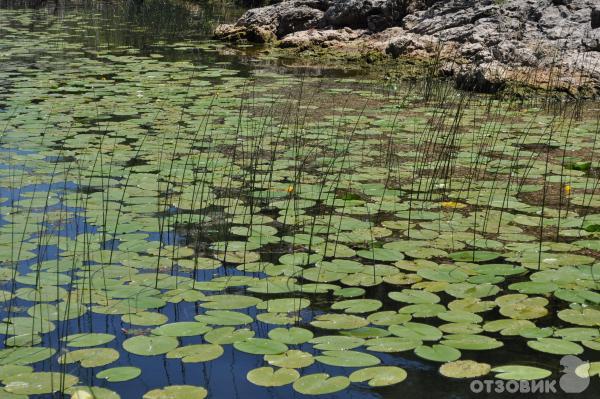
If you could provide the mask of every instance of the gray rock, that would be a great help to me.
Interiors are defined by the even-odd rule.
[[[597,0],[285,0],[280,3],[251,10],[245,13],[235,25],[220,26],[215,33],[217,37],[228,40],[247,40],[259,42],[279,41],[281,46],[307,48],[311,46],[346,48],[350,50],[381,51],[396,57],[412,57],[439,61],[439,67],[442,72],[455,78],[458,86],[472,90],[495,91],[514,81],[545,87],[551,87],[574,92],[585,86],[600,95],[600,7]]]
[[[275,37],[280,38],[290,33],[309,29],[321,26],[324,15],[324,10],[328,8],[329,0],[292,0],[258,8],[248,10],[234,25],[238,32],[248,32],[260,30],[271,32]],[[216,31],[217,38],[223,38],[223,27],[218,27],[218,35]],[[251,40],[248,36],[240,38]]]
[[[372,31],[380,31],[394,25],[397,25],[406,14],[407,6],[408,2],[401,0],[335,0],[325,13],[325,20],[327,24],[336,27],[364,28],[368,28]]]

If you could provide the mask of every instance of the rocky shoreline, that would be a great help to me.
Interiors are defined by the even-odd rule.
[[[600,96],[600,4],[595,0],[285,0],[279,3],[249,10],[234,24],[219,25],[215,31],[216,39],[231,41],[246,41],[305,51],[321,49],[349,54],[367,54],[375,52],[391,57],[433,61],[441,74],[452,77],[461,88],[479,91],[493,92],[512,84],[563,91],[575,95]]]

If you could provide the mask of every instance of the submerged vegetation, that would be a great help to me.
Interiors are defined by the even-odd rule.
[[[200,34],[186,41],[174,31],[194,28],[194,16],[204,15],[198,23],[218,22],[222,13],[183,17],[179,2],[169,8],[177,22],[153,18],[151,1],[133,18],[128,9],[94,3],[65,9],[59,16],[23,9],[0,8],[0,299],[1,303],[0,398],[22,398],[35,395],[110,398],[290,397],[297,394],[355,398],[466,394],[471,377],[535,380],[561,376],[560,356],[572,354],[591,362],[575,370],[578,376],[592,377],[591,396],[598,385],[600,339],[598,149],[600,121],[598,102],[482,95],[457,90],[434,76],[415,81],[383,81],[376,76],[345,74],[337,70],[318,76],[287,69],[272,59],[245,60]]]

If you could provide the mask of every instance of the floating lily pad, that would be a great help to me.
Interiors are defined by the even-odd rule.
[[[185,385],[173,385],[160,389],[155,389],[148,392],[143,395],[143,399],[204,399],[208,395],[208,391],[205,388],[201,387]]]
[[[464,251],[451,253],[449,256],[452,260],[456,261],[469,262],[475,262],[479,263],[482,262],[486,262],[497,259],[502,255],[496,252],[477,250],[473,250],[471,251]]]
[[[344,376],[340,376],[330,377],[330,375],[325,373],[318,373],[314,374],[309,374],[302,377],[295,381],[293,385],[294,390],[305,395],[320,395],[329,394],[340,391],[346,388],[350,385],[350,380]]]
[[[349,376],[350,382],[363,382],[368,381],[368,386],[376,387],[393,385],[403,381],[407,378],[407,374],[405,370],[399,367],[391,366],[380,366],[376,367],[365,368],[354,372]]]
[[[128,381],[136,378],[141,374],[141,370],[136,367],[126,366],[124,367],[116,367],[107,369],[100,372],[96,374],[96,378],[101,379],[105,379],[110,382],[119,382]]]
[[[441,366],[439,370],[442,375],[452,378],[474,378],[486,375],[490,372],[491,366],[486,363],[480,363],[470,360],[458,360],[452,362],[446,363]]]
[[[52,348],[40,347],[24,347],[20,348],[16,348],[0,349],[0,365],[26,365],[31,364],[48,359],[56,353],[56,350]]]
[[[339,351],[324,351],[321,355],[314,357],[318,362],[333,366],[344,367],[363,367],[376,365],[380,363],[380,359],[375,356],[366,353],[349,350],[343,350]]]
[[[112,341],[115,339],[115,336],[111,334],[99,333],[83,333],[79,334],[74,334],[65,337],[61,339],[66,342],[68,346],[77,347],[89,347],[102,345]]]
[[[205,312],[205,314],[195,316],[195,320],[203,323],[216,325],[227,326],[231,326],[247,324],[252,323],[253,321],[252,317],[240,312],[223,310],[210,310]]]
[[[201,335],[211,330],[212,328],[203,323],[197,322],[177,322],[173,323],[165,324],[152,330],[152,333],[157,335],[173,337],[185,337]]]
[[[282,343],[287,344],[296,345],[304,343],[312,339],[314,335],[311,331],[301,328],[293,327],[289,329],[283,328],[277,328],[270,330],[268,334],[269,338]]]
[[[276,387],[290,384],[300,378],[300,374],[296,370],[287,368],[281,368],[276,370],[271,367],[262,367],[249,371],[246,378],[251,382],[256,385],[268,387]]]
[[[219,358],[224,352],[223,348],[217,344],[196,344],[194,345],[189,345],[176,348],[170,351],[166,355],[167,358],[179,358],[185,363],[207,362]]]
[[[15,374],[7,377],[2,381],[5,385],[4,390],[10,393],[25,395],[33,395],[48,394],[69,388],[74,385],[79,381],[78,377],[68,374],[56,372],[35,372],[33,373],[27,373]]]
[[[536,367],[519,365],[504,365],[506,366],[501,366],[491,369],[492,372],[496,373],[495,378],[506,380],[532,380],[543,379],[549,377],[552,373],[551,371],[544,369]]]
[[[351,299],[337,302],[331,305],[331,309],[343,309],[345,313],[367,313],[375,311],[380,308],[382,304],[379,300],[369,299]]]
[[[588,326],[600,326],[600,311],[595,309],[585,308],[580,310],[574,309],[567,309],[559,311],[557,315],[561,319],[570,323],[579,325]]]
[[[151,356],[164,354],[176,348],[179,344],[177,338],[168,336],[136,336],[123,341],[123,348],[127,351],[134,354],[144,356]]]
[[[551,338],[541,338],[534,341],[528,341],[527,344],[529,347],[538,351],[543,352],[559,355],[575,355],[583,353],[583,348],[578,344],[574,342],[568,341],[563,339]]]
[[[80,363],[81,367],[98,367],[106,365],[115,361],[119,358],[119,353],[115,349],[109,348],[91,348],[89,349],[81,349],[69,352],[60,356],[57,361],[62,364],[68,364],[78,362]]]
[[[232,344],[239,341],[243,341],[249,338],[251,338],[256,334],[252,330],[245,328],[236,330],[234,327],[222,327],[220,328],[216,328],[210,331],[204,335],[204,339],[208,342],[215,344]]]
[[[236,349],[246,353],[266,355],[271,354],[279,354],[287,351],[288,347],[284,344],[270,339],[258,338],[249,338],[243,341],[238,341],[233,344]]]
[[[281,354],[271,355],[265,355],[264,359],[271,365],[284,368],[302,368],[310,366],[314,363],[314,357],[309,353],[297,350],[289,350],[286,352]]]
[[[121,320],[126,323],[142,326],[149,326],[162,325],[168,321],[168,316],[155,312],[151,312],[144,311],[133,314],[126,314],[121,317]]]
[[[449,362],[454,361],[460,358],[461,352],[457,349],[444,345],[438,345],[426,346],[422,345],[415,348],[415,354],[420,357],[429,360],[439,362]]]
[[[389,327],[389,331],[396,336],[404,338],[413,340],[428,341],[436,341],[442,338],[442,332],[436,327],[425,324],[411,322],[407,322],[401,325],[393,325]]]
[[[339,330],[352,329],[362,327],[368,325],[368,321],[364,318],[352,315],[332,314],[322,314],[324,315],[319,315],[310,323],[314,326],[324,329]]]

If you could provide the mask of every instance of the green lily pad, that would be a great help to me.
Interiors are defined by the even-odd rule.
[[[483,376],[489,373],[491,369],[490,365],[486,363],[481,363],[470,360],[456,360],[458,361],[449,362],[442,365],[439,370],[442,375],[452,378],[474,378]]]
[[[343,350],[339,351],[325,351],[320,355],[314,358],[321,363],[333,366],[344,367],[363,367],[376,365],[380,363],[380,359],[375,356],[366,353],[349,350]]]
[[[251,338],[256,334],[252,330],[245,328],[236,330],[234,327],[223,327],[219,328],[215,328],[204,335],[204,339],[209,343],[225,345],[223,344],[232,344],[239,341],[243,341],[249,338]]]
[[[349,377],[351,382],[363,382],[368,381],[368,386],[376,387],[393,385],[403,381],[407,378],[407,374],[405,370],[399,367],[391,366],[379,366],[377,367],[371,367],[358,370],[352,373]]]
[[[128,381],[136,378],[141,375],[141,371],[138,367],[125,366],[123,367],[117,367],[106,369],[96,374],[96,378],[101,379],[105,379],[110,382],[119,382]]]
[[[504,365],[506,366],[501,366],[491,369],[492,372],[496,373],[495,378],[506,380],[532,380],[543,379],[549,377],[552,373],[551,371],[544,369],[536,367],[519,365]]]
[[[176,322],[174,323],[165,324],[152,330],[152,333],[158,335],[162,336],[177,337],[185,337],[201,335],[211,330],[212,328],[203,323],[197,322]]]
[[[399,292],[389,292],[388,295],[390,298],[396,301],[417,304],[434,304],[440,302],[440,297],[436,294],[425,291],[410,289],[405,289]]]
[[[271,355],[265,355],[264,360],[268,362],[270,365],[285,368],[302,368],[310,366],[314,363],[314,357],[309,353],[298,350],[289,350],[281,354]]]
[[[270,339],[258,338],[248,338],[247,340],[241,341],[236,342],[233,344],[236,349],[246,353],[266,355],[271,354],[279,354],[287,351],[288,347],[284,344]]]
[[[496,252],[477,250],[470,250],[468,251],[454,252],[449,255],[450,259],[459,262],[474,262],[478,263],[483,262],[487,262],[498,258],[502,255]]]
[[[257,309],[266,310],[267,312],[278,313],[299,311],[302,309],[307,308],[310,304],[310,300],[303,298],[283,298],[279,299],[273,299],[265,301],[257,305]]]
[[[19,348],[9,348],[0,350],[0,365],[26,365],[31,364],[48,359],[56,353],[56,350],[52,348],[38,347],[21,347]]]
[[[295,381],[293,385],[294,390],[305,395],[320,395],[329,394],[343,390],[350,385],[350,380],[344,376],[340,376],[330,377],[330,375],[325,373],[317,373],[315,374],[309,374],[302,377]]]
[[[589,363],[584,363],[578,366],[575,370],[575,374],[581,378],[589,378],[600,375],[600,362],[591,362]]]
[[[560,319],[568,322],[573,324],[587,326],[600,326],[600,311],[595,309],[588,308],[584,308],[580,310],[574,309],[567,309],[559,311],[557,315]]]
[[[247,380],[256,385],[268,387],[276,387],[290,384],[300,378],[299,372],[294,369],[286,368],[281,368],[276,370],[271,367],[259,367],[261,368],[254,369],[247,373]]]
[[[393,325],[388,328],[391,333],[399,337],[412,340],[429,341],[436,341],[442,338],[443,333],[436,327],[421,323],[407,322],[401,325]]]
[[[313,333],[309,330],[297,327],[293,327],[288,329],[284,328],[276,328],[269,331],[268,336],[273,340],[286,344],[296,345],[301,344],[307,342],[313,338]]]
[[[469,334],[454,334],[445,336],[445,339],[441,343],[454,348],[464,350],[489,350],[498,348],[503,346],[503,342],[499,341],[494,338],[481,335]]]
[[[321,315],[317,315],[310,325],[324,329],[338,330],[353,329],[363,327],[368,325],[368,321],[364,318],[352,315],[332,314],[325,314]]]
[[[77,347],[89,347],[102,345],[112,341],[115,339],[115,336],[111,334],[99,333],[83,333],[79,334],[74,334],[65,337],[61,339],[66,342],[68,346]]]
[[[26,373],[16,374],[9,376],[2,381],[5,385],[4,390],[10,393],[25,395],[33,395],[48,394],[59,391],[61,389],[66,389],[74,385],[79,381],[78,377],[68,374],[56,372],[35,372],[33,373]]]
[[[224,352],[223,348],[217,344],[196,344],[176,348],[170,351],[166,355],[167,358],[179,358],[185,363],[207,362],[219,358]]]
[[[148,392],[143,395],[143,399],[204,399],[208,395],[208,391],[205,388],[201,387],[185,385],[173,385],[160,389],[155,389]]]
[[[575,355],[583,353],[583,347],[576,343],[562,339],[554,338],[541,338],[534,341],[528,341],[527,344],[529,347],[538,351],[548,353],[559,355]]]
[[[207,324],[219,325],[224,326],[231,326],[248,324],[253,322],[253,318],[241,312],[222,310],[210,310],[205,312],[205,314],[195,316],[195,320]]]
[[[315,349],[324,350],[345,350],[357,348],[365,343],[364,339],[357,337],[334,335],[328,335],[326,336],[321,336],[313,339],[309,341],[313,345]]]
[[[78,362],[80,363],[81,367],[98,367],[106,365],[115,361],[119,358],[119,352],[111,348],[92,348],[88,349],[81,349],[65,353],[58,358],[58,362],[61,364],[68,364]]]
[[[126,323],[142,326],[149,326],[162,325],[168,321],[168,316],[160,313],[154,312],[143,311],[133,314],[126,314],[121,317],[121,320]]]
[[[437,345],[427,346],[423,345],[416,348],[414,352],[418,356],[425,359],[438,362],[449,362],[454,361],[459,359],[462,353],[457,349],[444,345]]]
[[[382,305],[381,301],[372,299],[352,299],[336,302],[331,305],[331,309],[339,310],[343,309],[345,313],[367,313],[375,311],[381,307]]]
[[[261,300],[255,297],[240,295],[233,295],[224,294],[218,295],[206,296],[200,304],[201,307],[209,309],[224,310],[231,310],[242,309],[255,306],[261,302]]]
[[[144,356],[151,356],[164,354],[176,348],[179,344],[177,338],[168,336],[134,336],[136,337],[129,338],[123,342],[123,348],[127,351],[134,354]]]

